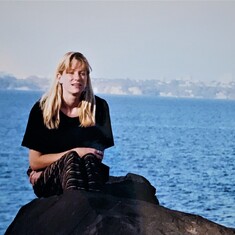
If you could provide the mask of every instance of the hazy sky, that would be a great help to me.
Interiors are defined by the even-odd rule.
[[[91,77],[143,79],[160,79],[191,78],[195,80],[208,80],[235,79],[235,1],[224,1],[219,1],[0,1],[0,70],[22,78],[32,75],[44,76],[48,77],[53,75],[58,62],[67,51],[80,51],[87,57],[93,69]]]

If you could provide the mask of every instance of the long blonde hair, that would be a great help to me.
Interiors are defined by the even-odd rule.
[[[79,61],[84,65],[87,72],[87,86],[81,97],[81,101],[79,105],[81,111],[79,115],[80,126],[87,127],[95,125],[95,109],[96,111],[95,99],[91,83],[90,74],[91,68],[87,60],[84,55],[78,52],[69,52],[64,55],[56,70],[55,77],[48,92],[44,94],[40,100],[40,106],[43,112],[43,116],[44,124],[50,129],[54,129],[59,127],[60,119],[60,111],[62,103],[62,86],[57,79],[57,75],[62,73],[71,67],[71,62],[74,58]]]

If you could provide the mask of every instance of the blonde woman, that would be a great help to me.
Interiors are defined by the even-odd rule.
[[[55,77],[48,92],[43,95],[40,100],[35,103],[31,110],[22,143],[22,146],[29,148],[29,166],[28,174],[35,193],[39,197],[46,197],[57,194],[61,194],[66,190],[82,189],[87,190],[101,190],[103,183],[108,179],[108,167],[101,163],[104,156],[105,149],[114,145],[108,105],[106,101],[93,94],[92,86],[90,76],[91,67],[84,55],[78,52],[68,52],[64,56],[58,66],[56,72]]]

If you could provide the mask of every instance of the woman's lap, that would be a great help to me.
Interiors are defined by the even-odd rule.
[[[108,179],[109,172],[109,167],[103,164],[92,154],[86,155],[84,159],[79,156],[75,151],[71,151],[63,156],[62,158],[57,161],[53,163],[44,170],[34,186],[33,185],[34,193],[39,197],[49,197],[49,196],[62,194],[66,190],[80,189],[87,190],[85,189],[92,190],[99,190],[102,184]],[[93,158],[93,162],[95,163],[94,172],[96,182],[92,184],[89,183],[89,176],[87,178],[86,159]]]

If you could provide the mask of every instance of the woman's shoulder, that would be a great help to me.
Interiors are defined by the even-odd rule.
[[[35,102],[32,107],[32,109],[40,109],[40,100],[39,100],[35,101]]]
[[[106,106],[108,105],[107,101],[103,98],[99,97],[100,96],[95,95],[96,105],[99,106],[103,106],[101,105]]]
[[[30,113],[41,113],[42,111],[40,105],[40,100],[37,100],[33,105],[31,109]]]
[[[102,122],[104,121],[104,117],[108,115],[109,115],[109,108],[108,104],[106,100],[98,96],[95,96],[96,102],[96,119],[99,123],[99,119],[101,123]]]
[[[30,123],[30,126],[33,126],[42,127],[43,121],[43,115],[42,111],[40,107],[40,101],[36,101],[33,105],[31,109],[29,114],[28,123]]]

